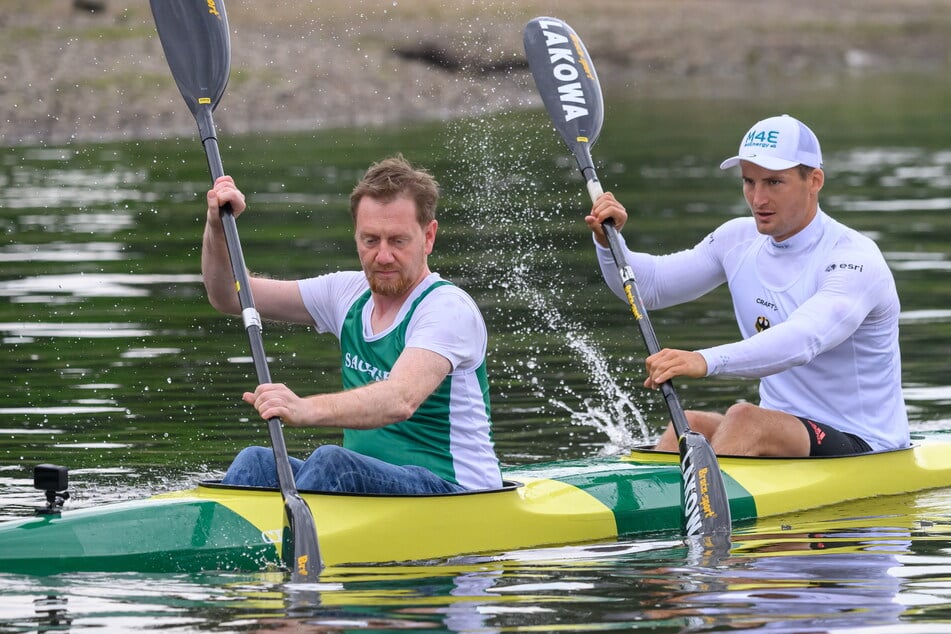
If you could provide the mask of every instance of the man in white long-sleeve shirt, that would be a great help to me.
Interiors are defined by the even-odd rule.
[[[724,413],[687,411],[689,426],[707,437],[717,454],[735,455],[806,456],[850,454],[908,446],[908,422],[902,395],[898,324],[900,308],[893,276],[874,241],[827,216],[819,207],[818,194],[824,183],[820,145],[812,131],[797,119],[784,115],[760,121],[742,138],[738,154],[722,162],[721,170],[740,166],[744,194],[753,216],[735,219],[721,225],[692,249],[661,257],[625,251],[648,311],[693,300],[727,282],[743,340],[696,351],[665,349],[647,358],[645,387],[654,388],[676,377],[730,376],[760,379],[760,404],[736,403]],[[602,271],[610,288],[624,299],[620,280],[600,224],[612,217],[620,230],[627,218],[625,208],[608,192],[598,199],[586,221],[593,232]],[[676,434],[669,426],[656,447],[662,450],[677,450]]]

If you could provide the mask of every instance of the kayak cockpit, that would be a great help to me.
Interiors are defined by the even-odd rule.
[[[465,491],[430,494],[397,494],[375,493],[330,492],[301,489],[298,491],[303,494],[374,498],[437,498],[482,495],[510,492],[524,486],[522,482],[511,480],[503,480],[501,488],[496,489]],[[245,492],[279,492],[280,488],[272,487],[245,486],[224,484],[219,480],[203,480],[198,483],[199,489],[238,491]]]

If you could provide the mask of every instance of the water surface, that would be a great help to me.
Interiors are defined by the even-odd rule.
[[[267,442],[266,427],[239,399],[255,376],[240,322],[218,315],[207,305],[198,274],[207,174],[198,141],[184,139],[126,144],[5,149],[0,167],[0,335],[5,359],[0,380],[0,520],[29,515],[42,498],[31,486],[32,466],[46,461],[71,467],[72,509],[179,488],[220,474],[238,448]],[[80,628],[240,631],[304,624],[323,629],[430,629],[456,631],[710,630],[715,629],[942,631],[948,615],[949,498],[940,491],[761,521],[738,532],[729,558],[696,562],[677,536],[464,557],[409,565],[329,570],[317,588],[290,588],[275,574],[4,576],[0,593],[0,630],[21,631]],[[484,311],[491,332],[490,363],[498,453],[506,465],[613,454],[657,436],[667,417],[662,402],[640,388],[643,347],[630,314],[603,286],[582,219],[588,203],[572,162],[541,112],[521,112],[398,130],[369,129],[221,140],[225,165],[247,193],[253,209],[238,222],[249,268],[283,278],[357,267],[345,198],[369,162],[398,151],[433,170],[445,189],[433,268],[468,289]],[[719,223],[745,213],[737,176],[715,168],[753,120],[787,110],[812,124],[824,145],[827,181],[821,200],[826,211],[877,240],[894,272],[902,300],[903,385],[914,431],[951,430],[948,365],[951,337],[949,269],[951,131],[938,105],[948,101],[933,85],[908,80],[842,87],[780,102],[609,100],[604,131],[595,152],[603,183],[627,204],[634,220],[625,231],[630,246],[657,253],[689,247]],[[264,335],[273,377],[303,392],[335,391],[339,384],[336,342],[303,329],[268,323]],[[737,331],[725,291],[651,316],[662,345],[694,349],[733,339]],[[756,399],[750,382],[711,379],[677,385],[686,407],[722,409],[741,399]],[[286,430],[287,446],[297,455],[338,436],[330,431]]]

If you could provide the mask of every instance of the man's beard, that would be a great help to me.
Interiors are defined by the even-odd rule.
[[[402,295],[409,290],[411,284],[410,280],[402,275],[400,275],[395,279],[390,279],[382,280],[377,276],[370,273],[367,277],[370,288],[373,293],[383,296],[390,297],[396,297]]]

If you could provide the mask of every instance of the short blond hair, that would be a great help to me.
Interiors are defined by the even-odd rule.
[[[401,196],[406,196],[415,202],[417,222],[424,227],[434,220],[439,193],[439,185],[430,173],[423,169],[414,168],[400,153],[371,165],[363,177],[354,188],[350,196],[350,209],[354,222],[356,222],[357,208],[361,200],[366,196],[383,203],[389,203]]]

